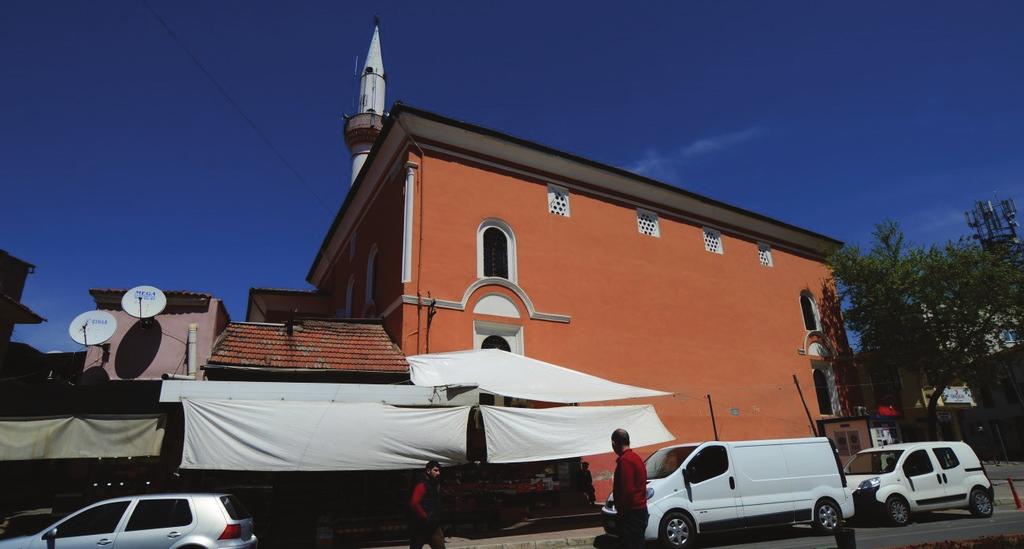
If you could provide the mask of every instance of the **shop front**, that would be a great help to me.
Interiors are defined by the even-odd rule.
[[[415,476],[429,459],[444,465],[442,493],[448,523],[458,530],[481,530],[570,507],[588,504],[579,456],[609,452],[608,437],[615,428],[627,428],[637,447],[673,440],[651,406],[578,406],[582,402],[659,396],[665,393],[619,384],[499,350],[409,357],[414,385],[354,387],[350,384],[317,384],[314,393],[283,383],[233,382],[166,382],[161,401],[181,403],[185,424],[180,474],[192,487],[232,491],[252,502],[258,526],[262,507],[274,534],[262,538],[285,543],[306,544],[314,533],[323,545],[369,537],[402,537],[406,522],[406,501]],[[534,407],[509,407],[478,404],[486,394]]]

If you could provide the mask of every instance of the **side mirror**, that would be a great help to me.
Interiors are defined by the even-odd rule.
[[[42,539],[48,541],[56,539],[57,535],[57,528],[55,527],[47,531],[42,535]]]

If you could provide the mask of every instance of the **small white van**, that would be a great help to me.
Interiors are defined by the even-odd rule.
[[[815,438],[693,443],[659,449],[646,460],[648,480],[647,504],[650,515],[645,539],[659,540],[666,549],[692,548],[697,535],[701,533],[799,523],[810,523],[822,530],[833,532],[854,513],[853,499],[848,496],[844,475],[829,438]],[[604,528],[609,534],[617,535],[614,501],[611,495],[602,510]]]
[[[976,517],[990,517],[993,511],[993,493],[992,486],[977,456],[969,446],[962,442],[943,441],[898,444],[862,450],[849,461],[845,469],[850,485],[854,488],[853,497],[859,515],[886,519],[891,524],[902,526],[909,522],[911,513],[953,508],[967,508]]]

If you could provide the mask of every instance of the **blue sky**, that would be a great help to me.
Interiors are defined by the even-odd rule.
[[[352,110],[354,57],[365,55],[375,13],[380,15],[389,104],[397,100],[635,171],[853,243],[865,243],[876,221],[897,219],[916,243],[940,242],[967,233],[962,214],[977,198],[1020,197],[1024,188],[1024,2],[660,2],[625,4],[617,2],[388,2],[150,1],[302,176],[301,182],[268,148],[151,16],[142,1],[66,2],[7,0],[0,15],[0,235],[0,248],[37,265],[22,300],[50,322],[16,328],[15,338],[45,350],[74,349],[66,325],[78,313],[93,308],[88,288],[140,285],[209,292],[225,300],[233,319],[243,319],[249,286],[305,287],[304,277],[348,186],[350,161],[341,136],[341,114]]]

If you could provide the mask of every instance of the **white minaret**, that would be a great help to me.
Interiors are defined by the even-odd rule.
[[[352,156],[352,166],[351,181],[355,181],[372,146],[381,131],[385,105],[385,88],[386,80],[381,53],[378,18],[375,22],[375,27],[360,79],[360,87],[357,113],[347,119],[345,127],[345,140]]]

